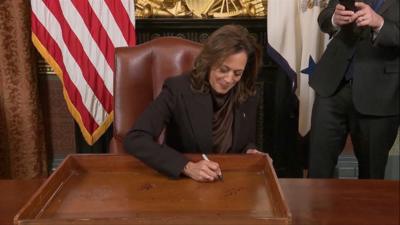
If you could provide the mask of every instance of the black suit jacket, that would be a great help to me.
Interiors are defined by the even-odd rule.
[[[132,129],[129,131],[124,140],[124,146],[127,151],[158,171],[172,177],[178,177],[188,161],[182,153],[212,153],[212,120],[213,112],[211,94],[206,94],[196,93],[191,90],[190,75],[183,75],[167,79],[160,94],[150,105],[140,117]],[[240,153],[250,148],[254,148],[255,139],[256,121],[257,97],[249,97],[246,102],[235,107],[234,112],[234,125],[232,149],[229,153]],[[156,142],[164,127],[166,128],[165,143],[161,145]]]
[[[372,37],[372,30],[368,28],[345,27],[336,32],[333,27],[331,21],[338,0],[331,0],[327,8],[324,9],[319,16],[318,21],[322,31],[328,33],[333,37],[328,45],[326,50],[316,66],[314,73],[310,78],[309,84],[320,96],[325,97],[333,95],[338,88],[344,76],[349,61],[353,56],[353,77],[352,92],[354,105],[358,112],[369,115],[383,116],[398,115],[399,111],[399,38],[399,0],[385,0],[378,12],[384,19],[384,24],[374,41]]]

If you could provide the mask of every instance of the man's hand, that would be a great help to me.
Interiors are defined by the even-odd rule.
[[[350,10],[346,10],[344,5],[338,4],[337,4],[335,8],[335,10],[332,21],[334,24],[332,25],[339,26],[343,26],[352,23],[354,20],[354,12]]]
[[[384,22],[384,19],[372,9],[369,5],[362,2],[356,2],[355,5],[357,7],[358,11],[354,13],[353,17],[352,15],[352,20],[355,21],[357,26],[360,27],[367,26],[371,27],[374,31],[378,31],[382,26]]]
[[[198,162],[188,162],[184,168],[184,169],[183,173],[194,180],[201,182],[210,182],[218,180],[219,175],[222,175],[221,170],[219,164],[212,161],[202,160]]]

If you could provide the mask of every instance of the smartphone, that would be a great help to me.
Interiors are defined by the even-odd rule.
[[[356,11],[357,8],[355,6],[355,0],[339,0],[339,3],[344,6],[345,6],[346,10]]]

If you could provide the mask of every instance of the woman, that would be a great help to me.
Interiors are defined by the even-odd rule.
[[[189,161],[182,153],[262,153],[255,149],[255,134],[257,101],[255,85],[256,77],[261,66],[261,49],[254,39],[244,27],[235,25],[226,25],[217,30],[209,37],[195,62],[194,68],[190,73],[167,79],[160,94],[150,105],[140,117],[133,128],[129,131],[124,140],[124,146],[127,151],[158,171],[174,178],[185,175],[197,181],[214,181],[222,174],[218,163],[206,160],[195,162]],[[165,127],[165,144],[160,145],[156,141]]]

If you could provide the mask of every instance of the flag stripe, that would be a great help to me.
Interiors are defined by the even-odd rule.
[[[87,1],[77,0],[73,0],[72,2],[77,10],[80,14],[85,24],[90,30],[91,35],[96,43],[99,47],[101,51],[112,70],[114,69],[114,47],[106,31],[91,7]]]
[[[32,41],[43,57],[50,65],[62,81],[64,96],[69,110],[81,129],[84,138],[89,144],[93,144],[106,130],[113,121],[113,101],[114,53],[116,47],[134,46],[136,40],[135,36],[134,1],[130,0],[115,0],[111,1],[101,0],[97,1],[91,0],[31,0],[32,12]]]
[[[103,112],[100,107],[95,107],[101,105],[101,104],[92,91],[92,90],[88,85],[85,79],[83,79],[83,75],[79,67],[74,58],[71,54],[68,47],[64,41],[62,35],[63,34],[61,26],[57,20],[46,5],[41,1],[35,1],[37,4],[31,6],[33,7],[37,6],[38,7],[33,9],[39,21],[43,24],[46,22],[51,25],[46,27],[50,35],[55,41],[61,50],[62,54],[62,59],[57,63],[64,62],[65,66],[65,71],[62,71],[68,73],[71,80],[75,85],[82,96],[83,102],[85,106],[89,111],[98,125],[104,120],[106,116]],[[57,2],[55,1],[51,1],[52,3]],[[67,38],[67,44],[69,41]]]
[[[113,72],[107,61],[98,46],[96,42],[92,37],[90,32],[84,22],[82,18],[70,0],[65,0],[61,2],[61,8],[64,13],[64,16],[69,25],[68,28],[72,29],[82,46],[85,53],[85,55],[82,55],[82,59],[86,60],[88,56],[88,58],[92,64],[90,68],[91,70],[93,66],[96,70],[92,72],[98,72],[95,74],[90,74],[89,76],[99,77],[103,80],[99,80],[99,82],[103,82],[108,91],[109,96],[106,97],[111,97],[111,93],[113,93],[113,88],[112,84],[113,78]],[[86,69],[84,66],[82,69]],[[104,87],[102,87],[104,91]]]
[[[128,44],[123,35],[112,14],[106,5],[95,4],[97,3],[90,1],[89,2],[89,3],[106,31],[112,42],[115,48],[116,47],[127,46]]]
[[[60,78],[62,81],[66,92],[71,102],[76,108],[80,112],[82,119],[83,124],[84,123],[85,127],[89,128],[88,131],[91,132],[95,130],[98,126],[91,115],[82,102],[82,98],[78,90],[71,80],[68,73],[64,72]],[[32,30],[36,35],[41,42],[43,46],[47,46],[47,49],[51,55],[55,60],[60,68],[65,72],[65,66],[62,60],[62,52],[55,40],[51,36],[47,31],[47,30],[38,19],[34,13],[32,13]]]
[[[45,0],[44,3],[53,14],[55,16],[54,20],[56,20],[55,24],[51,24],[50,26],[60,26],[60,28],[56,31],[63,35],[60,40],[56,40],[62,48],[64,47],[68,49],[67,53],[64,57],[65,63],[67,64],[66,68],[72,76],[71,79],[78,78],[75,83],[82,92],[81,93],[86,106],[88,107],[88,110],[95,114],[93,116],[98,123],[103,120],[105,116],[101,108],[104,108],[108,112],[112,112],[112,96],[105,86],[103,81],[86,54],[83,48],[83,43],[86,47],[88,45],[84,42],[80,41],[71,27],[63,16],[69,17],[68,12],[74,11],[71,9],[63,13],[60,2],[52,0]],[[104,99],[103,103],[97,99]],[[82,82],[82,76],[86,82]],[[63,3],[70,2],[64,0]],[[81,89],[80,87],[76,84],[81,84]]]
[[[133,45],[131,44],[135,43],[135,38],[130,38],[135,36],[134,28],[132,24],[130,23],[129,16],[125,8],[120,1],[109,0],[105,0],[105,1],[111,12],[116,20],[117,24],[122,32],[123,35],[128,44],[129,45]],[[130,43],[130,39],[132,43]]]
[[[122,4],[125,9],[125,10],[128,14],[130,22],[132,25],[134,30],[136,24],[135,23],[135,19],[133,15],[135,15],[135,4],[130,4],[130,2],[128,1],[122,1]],[[136,35],[132,36],[135,37],[135,36]]]

